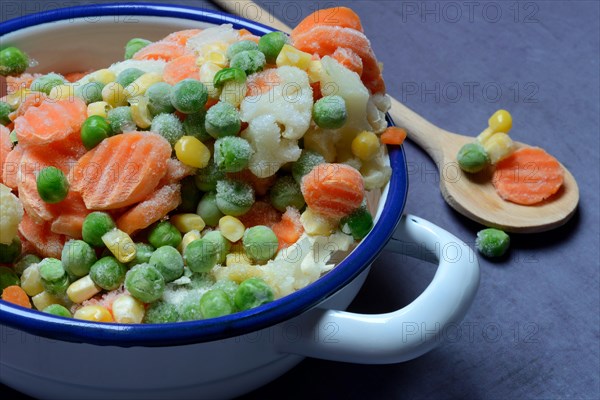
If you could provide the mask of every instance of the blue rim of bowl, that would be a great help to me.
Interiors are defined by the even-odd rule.
[[[0,324],[10,326],[37,335],[57,340],[103,345],[130,346],[162,346],[181,345],[213,341],[237,336],[269,327],[299,315],[338,291],[360,274],[380,253],[392,235],[401,216],[406,200],[408,188],[407,170],[403,146],[387,146],[393,172],[390,181],[385,205],[378,222],[360,245],[366,251],[354,251],[332,270],[310,285],[291,294],[257,308],[213,319],[163,324],[141,324],[133,325],[110,323],[97,323],[63,318],[17,306],[0,300]],[[151,3],[108,4],[70,7],[52,10],[13,19],[0,23],[0,35],[42,24],[76,18],[122,15],[171,17],[218,24],[231,23],[236,29],[245,28],[255,34],[261,35],[274,30],[267,26],[239,17],[215,11],[185,6]],[[388,116],[388,123],[394,124]]]

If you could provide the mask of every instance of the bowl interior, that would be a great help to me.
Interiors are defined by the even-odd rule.
[[[402,148],[389,148],[390,161],[393,171],[392,179],[382,192],[371,196],[380,200],[376,207],[376,225],[368,236],[336,268],[307,287],[259,308],[215,319],[172,324],[127,326],[115,324],[93,324],[70,321],[0,302],[0,322],[53,338],[104,344],[139,345],[179,344],[204,341],[233,336],[290,318],[313,306],[341,288],[368,266],[381,250],[391,235],[404,207],[407,190],[406,165]],[[64,73],[102,68],[123,59],[124,45],[129,39],[136,37],[157,40],[176,30],[195,28],[205,28],[222,23],[233,23],[235,28],[245,28],[260,35],[271,30],[243,19],[209,11],[184,7],[149,5],[132,9],[99,5],[57,10],[0,24],[3,45],[16,45],[34,58],[39,63],[31,72],[55,72]]]

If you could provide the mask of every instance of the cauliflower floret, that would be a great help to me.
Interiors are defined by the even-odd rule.
[[[0,243],[5,244],[10,244],[17,235],[18,226],[23,216],[23,207],[20,201],[11,191],[7,186],[0,184]]]
[[[286,139],[281,137],[281,130],[275,118],[271,113],[266,115],[262,115],[250,121],[248,128],[243,131],[240,136],[248,141],[255,152],[250,159],[249,170],[258,177],[265,178],[274,175],[279,169],[283,165],[288,162],[296,161],[301,156],[301,150],[298,145],[297,140]]]
[[[378,134],[383,132],[387,128],[388,124],[386,120],[386,114],[391,106],[390,97],[386,94],[375,94],[369,98],[367,106],[367,117],[370,125],[371,125],[373,132]]]
[[[381,188],[387,184],[391,176],[392,172],[386,152],[385,147],[381,146],[377,155],[373,159],[364,162],[359,170],[363,176],[364,186],[366,190],[371,190]]]
[[[277,67],[277,74],[280,80],[277,84],[273,84],[268,92],[244,98],[240,107],[240,116],[243,122],[250,122],[259,116],[272,115],[275,120],[283,129],[281,136],[286,139],[300,140],[308,129],[310,125],[313,102],[312,88],[310,86],[307,73],[295,67],[287,66]]]
[[[192,51],[198,55],[203,52],[203,50],[207,48],[207,45],[211,45],[219,42],[229,44],[233,43],[239,40],[239,32],[233,28],[232,24],[223,24],[223,25],[212,27],[205,29],[198,34],[189,39],[186,44],[186,51]]]

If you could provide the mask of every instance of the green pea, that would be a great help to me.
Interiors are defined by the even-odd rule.
[[[192,136],[203,142],[204,142],[213,138],[209,135],[205,127],[206,111],[204,109],[196,113],[188,114],[183,122],[183,127],[185,135]]]
[[[18,275],[22,275],[23,271],[33,264],[38,264],[41,260],[41,258],[33,254],[24,254],[13,266],[13,268]]]
[[[211,270],[217,263],[219,255],[219,248],[212,242],[203,238],[201,239],[197,239],[188,244],[184,251],[184,259],[186,264],[191,271],[198,273],[207,272]]]
[[[342,127],[346,123],[347,117],[347,113],[345,101],[342,97],[335,95],[326,96],[318,100],[313,106],[312,115],[315,122],[319,127],[327,129],[337,129]]]
[[[82,240],[70,240],[65,243],[62,251],[61,260],[66,271],[76,277],[82,277],[88,274],[92,266],[97,260],[96,253],[89,244]]]
[[[55,295],[61,295],[65,293],[67,288],[69,285],[69,279],[61,261],[54,258],[44,258],[39,264],[39,272],[44,290],[50,294]]]
[[[20,284],[20,280],[16,272],[11,268],[3,266],[0,266],[0,295],[6,287],[17,285],[18,287]]]
[[[257,262],[264,263],[273,257],[277,252],[279,244],[277,237],[271,228],[262,225],[258,225],[247,229],[244,233],[242,240],[245,252],[251,258]]]
[[[200,307],[200,299],[195,296],[187,296],[181,304],[179,304],[179,310],[180,321],[190,321],[202,319],[202,315]]]
[[[257,277],[253,277],[242,282],[239,286],[234,299],[235,305],[241,310],[247,310],[270,302],[274,300],[274,294],[272,290],[265,281]]]
[[[236,282],[226,279],[220,279],[213,284],[215,285],[212,285],[211,289],[216,289],[224,291],[228,296],[232,302],[239,286]]]
[[[205,106],[208,99],[208,91],[205,85],[200,81],[192,79],[184,79],[173,86],[170,96],[171,103],[175,109],[183,113],[188,114],[197,113],[204,109]]]
[[[225,83],[231,81],[239,83],[244,83],[247,77],[246,74],[243,70],[235,68],[223,68],[216,73],[213,80],[214,86],[218,88],[222,87]]]
[[[149,244],[140,242],[135,244],[136,246],[136,254],[134,259],[127,264],[130,267],[140,264],[149,262],[150,258],[155,250],[155,248]]]
[[[225,171],[221,170],[215,163],[211,163],[206,167],[198,170],[197,174],[195,176],[195,183],[198,189],[202,191],[207,192],[216,190],[217,181],[225,179]]]
[[[173,147],[176,143],[184,134],[183,126],[179,119],[173,114],[159,114],[154,117],[151,126],[150,130],[159,134],[165,138]]]
[[[151,303],[162,297],[165,289],[165,282],[163,276],[157,268],[149,264],[143,263],[145,264],[138,264],[128,271],[125,278],[125,287],[133,297],[145,303]]]
[[[170,95],[172,88],[172,86],[165,82],[158,82],[153,84],[146,90],[145,95],[148,99],[148,109],[153,116],[160,114],[168,114],[172,113],[176,110],[171,103],[170,99]]]
[[[190,176],[185,178],[181,182],[181,195],[182,201],[179,207],[178,206],[178,211],[184,213],[195,213],[199,202],[202,196],[195,183],[194,177]]]
[[[4,263],[9,264],[14,262],[21,253],[22,249],[21,239],[17,236],[14,237],[10,244],[0,243],[0,263]]]
[[[60,202],[67,197],[69,190],[69,183],[63,172],[58,168],[50,166],[42,169],[37,176],[37,190],[40,197],[46,203],[52,204]]]
[[[83,85],[79,86],[75,89],[75,95],[81,98],[88,104],[95,102],[102,101],[102,90],[105,86],[103,83],[95,81],[97,82],[89,82]]]
[[[230,298],[223,290],[215,289],[205,292],[200,301],[200,310],[204,318],[214,318],[231,314],[234,310],[233,304]]]
[[[48,95],[52,89],[56,86],[61,85],[67,83],[67,82],[63,76],[55,73],[49,73],[49,74],[41,76],[33,80],[30,86],[30,90],[35,91],[42,92]]]
[[[485,168],[490,163],[489,157],[484,148],[479,142],[471,142],[462,146],[457,155],[457,160],[460,167],[464,172],[474,173],[478,172]]]
[[[127,68],[119,73],[116,78],[116,82],[120,84],[124,87],[126,87],[134,81],[145,73],[143,70],[136,68]]]
[[[216,192],[212,191],[205,194],[200,201],[197,208],[196,213],[202,217],[207,226],[213,227],[217,226],[220,219],[224,214],[220,210],[217,205],[216,196]]]
[[[11,121],[9,117],[9,115],[12,111],[12,109],[10,105],[6,102],[2,101],[0,101],[0,124],[5,125],[5,126],[11,123]]]
[[[225,101],[220,101],[208,110],[205,121],[205,126],[206,130],[212,137],[216,139],[227,136],[233,136],[237,135],[241,128],[241,121],[238,110],[231,104]]]
[[[23,52],[19,49],[11,46],[4,49],[0,51],[0,76],[8,76],[19,75],[25,72],[29,64],[29,57]]]
[[[226,257],[229,252],[231,248],[231,243],[222,235],[220,231],[215,230],[207,233],[203,236],[203,239],[213,244],[217,248],[217,252],[218,256],[216,262],[221,264],[225,262]]]
[[[130,106],[121,106],[112,109],[108,111],[107,115],[107,119],[111,129],[112,135],[120,134],[121,133],[131,131],[135,131],[137,127],[132,117],[131,110]]]
[[[52,304],[43,309],[43,312],[62,317],[68,318],[72,318],[72,315],[68,309],[63,306],[59,304]]]
[[[300,211],[304,207],[305,202],[300,186],[291,176],[287,175],[278,178],[271,188],[269,194],[272,205],[278,210],[282,212],[286,211],[287,207],[293,207]]]
[[[151,231],[148,237],[149,243],[157,249],[163,246],[168,246],[177,247],[181,243],[182,237],[181,233],[172,224],[167,221],[162,221],[157,224]]]
[[[92,115],[84,121],[81,127],[81,138],[83,143],[87,150],[91,150],[103,140],[112,135],[112,129],[110,124],[103,117],[96,115]]]
[[[125,60],[131,59],[134,55],[138,51],[152,43],[151,41],[141,38],[133,38],[128,41],[125,46],[125,50],[124,57]]]
[[[115,257],[109,256],[100,259],[93,264],[89,272],[90,277],[96,285],[106,290],[114,290],[120,287],[123,282],[124,282],[127,269],[124,264],[118,261]]]
[[[251,185],[247,183],[235,180],[222,180],[217,182],[216,195],[216,203],[220,211],[226,215],[237,216],[245,214],[251,207],[254,203],[254,191]]]
[[[227,58],[231,60],[235,55],[243,51],[258,50],[258,46],[255,42],[248,40],[244,40],[242,41],[236,42],[230,45],[227,50],[226,54]]]
[[[248,141],[240,137],[234,136],[227,136],[218,139],[215,141],[214,150],[214,164],[220,169],[226,172],[232,173],[241,171],[247,167],[251,157],[255,153]]]
[[[373,226],[373,220],[371,215],[368,210],[364,207],[360,207],[349,215],[345,217],[340,221],[340,226],[343,233],[350,234],[357,240],[361,240],[369,233]]]
[[[266,63],[266,59],[264,54],[258,50],[246,50],[238,53],[233,56],[230,62],[230,67],[240,69],[244,71],[248,75],[261,71],[262,71]]]
[[[177,279],[183,275],[184,267],[184,262],[182,257],[178,250],[171,246],[162,246],[154,251],[148,263],[156,267],[161,273],[164,279],[167,283]]]
[[[300,184],[303,177],[311,171],[316,165],[322,164],[326,162],[325,158],[320,154],[316,152],[309,150],[304,149],[300,157],[297,161],[293,163],[292,168],[292,175],[295,181]]]
[[[82,230],[82,236],[83,240],[92,246],[97,247],[104,247],[104,243],[101,238],[105,234],[116,227],[115,223],[110,215],[104,212],[94,211],[86,216],[83,223]]]
[[[272,32],[265,35],[260,38],[258,44],[258,49],[265,55],[267,63],[274,64],[276,59],[284,45],[288,42],[288,37],[282,32]]]
[[[162,301],[158,301],[151,304],[146,311],[143,322],[152,324],[167,323],[177,322],[179,319],[179,312],[177,311],[177,307],[173,304]]]
[[[510,243],[510,237],[504,232],[498,229],[488,228],[478,232],[475,244],[478,251],[486,257],[500,257],[508,250]]]

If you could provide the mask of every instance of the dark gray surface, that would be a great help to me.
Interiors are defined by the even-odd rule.
[[[437,125],[453,132],[475,135],[484,128],[489,115],[499,108],[509,109],[514,117],[513,139],[541,146],[567,166],[579,182],[581,197],[578,212],[566,226],[544,234],[512,235],[511,253],[495,263],[481,258],[481,285],[475,303],[459,327],[443,335],[448,341],[422,358],[398,365],[369,366],[306,360],[289,373],[244,398],[257,399],[284,396],[288,398],[512,398],[599,398],[600,354],[599,218],[600,16],[598,1],[399,2],[395,1],[306,2],[258,1],[271,6],[277,16],[294,24],[313,9],[339,4],[350,5],[360,16],[378,58],[384,63],[388,92]],[[403,257],[389,254],[377,263],[351,309],[358,312],[387,312],[407,304],[419,294],[433,276],[434,268]],[[480,227],[450,209],[439,194],[434,163],[418,148],[409,142],[405,146],[410,172],[410,190],[406,212],[426,218],[472,244]],[[84,2],[25,2],[15,2],[18,12],[26,13]],[[6,15],[6,2],[2,3],[2,20],[18,15]],[[171,2],[199,6],[202,2]],[[1,388],[0,394],[12,394],[11,389]]]

